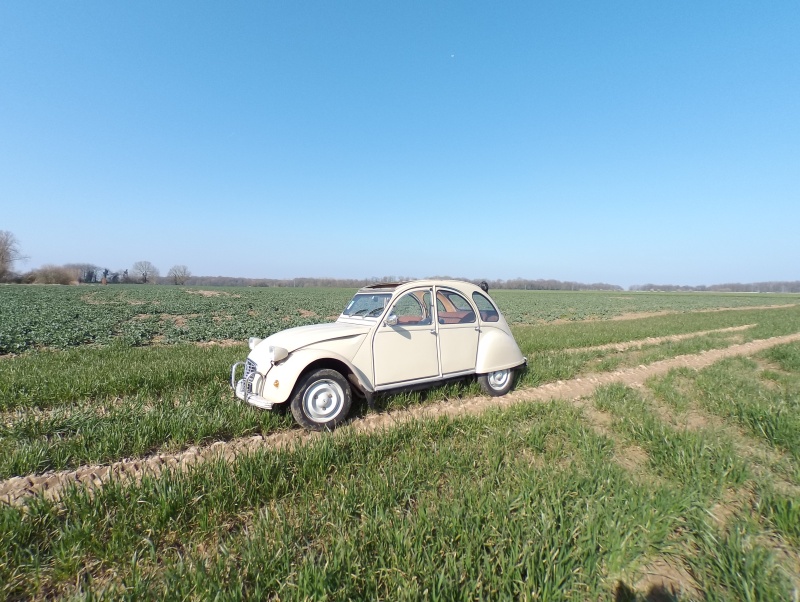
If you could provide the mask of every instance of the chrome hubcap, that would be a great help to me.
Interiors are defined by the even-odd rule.
[[[315,382],[307,389],[304,395],[303,400],[304,409],[307,416],[315,422],[324,423],[334,419],[342,410],[344,398],[344,393],[340,385],[334,381],[329,379],[324,379]]]
[[[488,383],[491,388],[497,390],[504,388],[507,384],[510,378],[511,374],[511,370],[505,369],[507,370],[502,370],[491,373],[488,376]]]

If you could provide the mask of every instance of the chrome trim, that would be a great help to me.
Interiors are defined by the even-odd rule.
[[[244,387],[245,401],[249,400],[248,399],[253,393],[252,387],[256,374],[255,372],[251,372],[249,375],[244,378]]]
[[[234,391],[236,390],[236,379],[235,377],[237,368],[244,365],[245,362],[241,361],[234,363],[231,369],[231,373],[230,384]]]
[[[231,369],[231,378],[230,385],[234,392],[234,396],[252,405],[259,407],[267,408],[268,403],[271,408],[271,403],[257,395],[253,390],[253,384],[255,379],[258,375],[256,363],[249,359],[234,363]],[[243,365],[243,378],[236,380],[237,369]],[[238,387],[241,383],[243,397],[239,397]],[[253,403],[255,397],[258,403]]]
[[[269,401],[262,397],[254,394],[250,394],[247,399],[247,403],[255,407],[262,409],[269,410],[273,408],[274,402]]]
[[[443,374],[441,378],[444,380],[447,379],[457,377],[466,376],[471,375],[476,373],[474,369],[469,370],[462,371],[447,373]]]
[[[445,374],[427,378],[396,382],[375,386],[374,389],[376,392],[390,389],[401,388],[409,386],[414,386],[420,384],[432,383],[460,377],[475,374],[474,368],[470,370]]]

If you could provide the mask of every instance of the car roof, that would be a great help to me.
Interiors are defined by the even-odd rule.
[[[371,291],[383,289],[389,290],[393,290],[399,286],[407,283],[408,281],[402,282],[383,282],[370,285],[363,287],[359,290],[367,290]]]
[[[380,291],[393,292],[398,289],[409,289],[424,286],[447,286],[465,291],[479,291],[482,289],[471,282],[451,279],[423,279],[421,280],[416,280],[400,282],[394,282],[378,283],[361,288],[358,292],[376,292]]]

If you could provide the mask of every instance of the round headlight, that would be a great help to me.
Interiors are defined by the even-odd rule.
[[[248,343],[250,350],[253,350],[255,346],[259,344],[263,339],[256,337],[250,337],[248,341]]]

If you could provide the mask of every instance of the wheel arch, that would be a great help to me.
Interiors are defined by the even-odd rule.
[[[333,357],[320,357],[308,363],[298,376],[290,397],[296,393],[298,387],[305,376],[311,372],[322,369],[331,369],[336,371],[343,375],[348,382],[353,386],[354,392],[361,396],[365,395],[365,389],[353,367],[341,359]]]
[[[336,354],[319,350],[307,350],[302,354],[308,357],[304,358],[304,366],[298,373],[291,391],[289,398],[295,393],[300,382],[309,372],[321,369],[332,369],[342,374],[349,383],[353,386],[354,392],[361,396],[373,391],[370,383],[364,374],[344,358]]]
[[[478,348],[475,373],[484,374],[506,369],[515,368],[524,364],[525,360],[514,338],[499,328],[492,328],[482,325]]]

